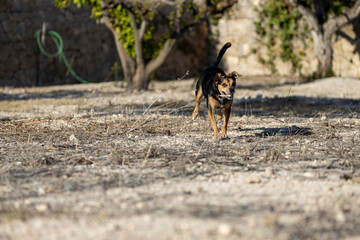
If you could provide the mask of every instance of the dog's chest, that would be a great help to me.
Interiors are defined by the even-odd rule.
[[[228,99],[224,98],[219,98],[221,99],[216,99],[218,100],[218,104],[215,105],[215,107],[217,110],[221,110],[225,108],[227,105],[231,104],[231,103]]]

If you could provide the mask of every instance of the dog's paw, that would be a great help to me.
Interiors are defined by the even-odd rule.
[[[228,137],[226,133],[222,133],[221,135],[221,139],[222,138],[228,139]]]
[[[198,117],[198,113],[193,113],[192,116],[193,121],[194,120]]]

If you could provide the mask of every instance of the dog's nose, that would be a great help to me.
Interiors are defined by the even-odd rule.
[[[235,91],[236,90],[232,88],[231,90],[230,88],[230,93],[234,93]]]

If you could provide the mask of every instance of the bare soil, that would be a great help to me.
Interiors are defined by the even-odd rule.
[[[193,80],[155,83],[148,92],[129,93],[117,83],[108,83],[19,89],[5,88],[0,92],[0,239],[360,239],[360,81],[356,79],[330,78],[300,85],[292,78],[242,78],[237,89],[228,133],[229,139],[215,139],[205,112],[205,102],[201,106],[199,119],[193,121],[190,116],[194,106]]]

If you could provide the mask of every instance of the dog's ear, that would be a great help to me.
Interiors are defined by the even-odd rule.
[[[241,75],[235,71],[231,72],[231,73],[227,75],[227,77],[232,78],[236,80],[238,77],[243,76]]]
[[[221,82],[221,77],[222,79],[221,74],[222,73],[217,73],[214,78],[214,81],[216,85],[220,84]]]

